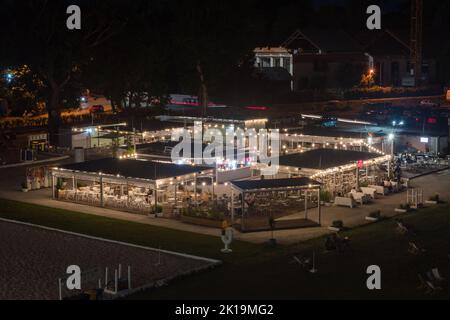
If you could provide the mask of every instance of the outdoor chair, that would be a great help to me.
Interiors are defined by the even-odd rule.
[[[337,250],[336,237],[336,235],[332,236],[327,236],[325,242],[325,252],[331,252]]]
[[[128,198],[127,196],[122,196],[118,199],[118,203],[119,207],[124,208],[126,208],[127,204]]]
[[[352,249],[350,245],[350,239],[348,238],[343,238],[338,237],[336,242],[337,246],[337,249],[338,253],[344,254],[347,253],[351,253],[352,251]]]
[[[425,290],[426,294],[431,294],[435,293],[440,290],[442,290],[441,288],[433,284],[433,282],[424,278],[422,274],[418,274],[419,279],[420,283],[418,289],[420,289]]]
[[[67,191],[66,194],[66,199],[69,200],[77,200],[75,199],[76,195],[75,191],[69,190],[71,191]]]
[[[334,203],[337,206],[344,206],[352,208],[356,206],[356,203],[354,199],[350,197],[336,197]]]
[[[293,257],[293,261],[290,263],[295,263],[299,265],[301,267],[306,269],[307,267],[308,269],[311,263],[311,259],[309,258],[298,258],[298,257],[294,255]]]
[[[441,276],[441,275],[438,268],[433,268],[431,271],[431,272],[433,276],[436,280],[437,282],[441,283],[445,282],[445,278]]]
[[[372,199],[376,199],[376,193],[377,195],[376,189],[371,188],[367,187],[362,187],[361,189],[364,194],[368,196]]]
[[[351,198],[352,196],[354,200],[358,202],[362,205],[363,205],[369,202],[369,200],[370,200],[368,196],[362,192],[357,192],[356,190],[352,190],[350,194]]]
[[[61,199],[66,199],[67,201],[68,196],[67,192],[64,190],[59,190],[58,194],[58,198]]]
[[[418,255],[425,252],[426,250],[418,246],[413,242],[409,242],[409,247],[408,252],[413,255]]]
[[[388,193],[388,189],[386,187],[382,186],[373,185],[369,185],[368,187],[376,190],[376,193],[380,195],[386,195]]]
[[[414,231],[408,226],[403,223],[403,221],[399,220],[396,220],[396,229],[399,234],[403,235],[408,234],[415,235]]]

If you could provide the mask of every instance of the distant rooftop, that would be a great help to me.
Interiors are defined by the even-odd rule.
[[[305,29],[298,29],[286,39],[286,40],[281,46],[290,48],[291,49],[300,49],[301,52],[316,52],[320,51],[323,53],[339,53],[362,52],[362,46],[348,34],[344,31],[340,29],[331,29],[309,28]]]
[[[280,166],[286,166],[300,168],[322,170],[347,165],[360,160],[366,161],[380,157],[380,154],[348,150],[322,149],[316,149],[308,152],[286,155],[280,157],[279,162]]]
[[[260,54],[290,54],[290,52],[287,48],[281,47],[259,47],[254,50],[255,53]]]
[[[187,116],[157,116],[162,121],[166,121],[188,123],[193,123],[197,121],[201,121],[204,123],[211,122],[227,124],[228,123],[233,124],[243,123],[247,121],[258,120],[267,120],[263,117],[257,116],[253,113],[242,110],[238,113],[234,109],[234,112],[227,112],[223,110],[223,111],[213,114],[211,111],[207,117]]]

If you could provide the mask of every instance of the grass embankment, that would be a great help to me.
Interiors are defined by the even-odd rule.
[[[100,217],[57,209],[43,207],[4,200],[0,200],[0,217],[28,222],[111,239],[182,252],[224,260],[223,265],[209,272],[198,274],[178,281],[167,287],[151,292],[141,293],[133,298],[170,299],[219,299],[260,298],[264,299],[359,298],[379,299],[401,298],[449,298],[448,290],[444,290],[440,295],[427,296],[417,288],[419,284],[417,274],[436,266],[447,276],[449,275],[450,233],[450,206],[446,205],[425,209],[402,216],[403,220],[418,232],[413,238],[396,233],[394,220],[388,220],[347,231],[345,235],[351,237],[353,253],[348,255],[341,255],[323,252],[324,239],[317,239],[290,246],[284,246],[276,248],[236,241],[232,245],[234,253],[228,256],[221,255],[219,250],[222,245],[218,238],[135,223]],[[369,291],[366,287],[366,268],[370,265],[379,265],[382,271],[382,291]],[[291,262],[293,254],[300,257],[311,256],[316,251],[318,274],[311,274]],[[408,244],[411,240],[427,250],[424,254],[415,256],[408,253]]]

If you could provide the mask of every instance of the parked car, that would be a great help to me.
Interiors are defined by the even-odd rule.
[[[270,108],[266,106],[252,105],[248,106],[246,106],[245,109],[255,111],[266,111],[270,110]]]
[[[420,103],[421,106],[424,107],[439,107],[439,104],[436,103],[431,100],[422,100]]]
[[[89,108],[90,113],[103,113],[104,111],[104,106],[102,105],[94,105]]]

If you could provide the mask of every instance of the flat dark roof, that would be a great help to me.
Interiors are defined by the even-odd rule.
[[[360,160],[364,161],[380,157],[380,155],[375,153],[364,152],[348,150],[322,149],[315,149],[307,152],[280,156],[279,163],[282,166],[287,166],[299,168],[316,169],[327,169],[347,165],[351,163]]]
[[[233,181],[232,184],[238,188],[244,191],[250,190],[273,189],[278,189],[294,187],[306,187],[310,185],[316,186],[320,185],[320,183],[305,177],[300,178],[280,179],[254,180]]]
[[[212,169],[207,167],[184,165],[180,165],[169,163],[163,163],[152,161],[129,159],[105,158],[107,159],[102,159],[67,165],[61,167],[62,169],[85,172],[96,173],[102,172],[103,174],[118,175],[129,178],[156,180],[181,176],[194,173],[197,173]]]
[[[337,141],[341,138],[364,139],[368,138],[368,132],[367,128],[354,126],[349,128],[342,127],[334,128],[329,128],[313,126],[307,126],[303,129],[299,129],[289,130],[289,134],[301,134],[311,136],[331,137],[335,137]],[[381,137],[387,135],[381,130],[377,130],[379,131],[373,132],[371,130],[371,134],[375,137]]]
[[[136,145],[136,149],[141,153],[148,153],[146,152],[161,154],[171,154],[171,149],[178,145],[181,142],[173,141],[167,141],[163,142],[157,142],[141,144]],[[193,141],[191,144],[191,152],[193,153],[195,143]],[[201,147],[202,152],[207,146],[207,144],[202,144]]]

